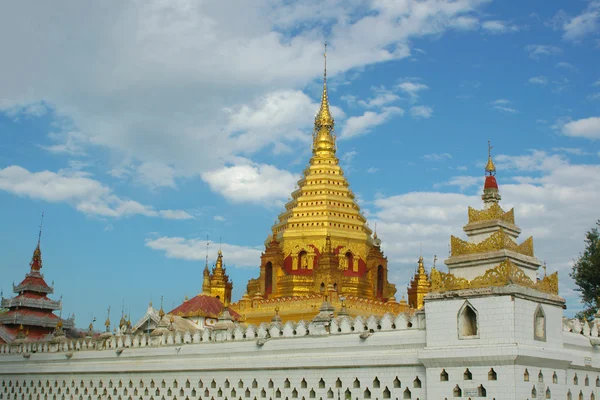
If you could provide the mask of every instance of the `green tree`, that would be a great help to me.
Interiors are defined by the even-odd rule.
[[[577,317],[589,318],[595,314],[599,307],[600,285],[600,220],[598,220],[595,227],[586,233],[585,241],[586,245],[584,252],[579,257],[574,264],[570,275],[574,280],[578,287],[577,291],[580,291],[583,304],[586,308],[581,312],[577,314]]]

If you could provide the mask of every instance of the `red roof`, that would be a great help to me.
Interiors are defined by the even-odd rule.
[[[190,317],[199,316],[217,318],[223,310],[224,306],[222,302],[218,299],[213,297],[201,294],[190,299],[168,313],[175,316]],[[229,312],[236,321],[240,318],[239,314],[231,309],[229,309]]]
[[[52,313],[51,310],[40,311],[31,309],[32,308],[21,308],[19,309],[12,309],[8,311],[4,314],[2,315],[11,315],[15,314],[40,317],[48,317],[52,319],[58,319],[59,317]]]
[[[27,284],[35,285],[39,286],[48,287],[48,286],[44,279],[40,276],[27,275],[25,279],[17,286],[19,286]]]
[[[490,176],[486,176],[484,187],[484,189],[492,189],[490,188],[498,189],[497,181],[496,180],[494,176],[488,175]]]
[[[30,327],[26,327],[24,330],[27,335],[25,339],[27,341],[37,341],[47,339],[49,334],[54,330],[46,328]],[[15,340],[19,332],[19,327],[11,327],[0,325],[0,343],[7,342],[3,338],[11,342]]]

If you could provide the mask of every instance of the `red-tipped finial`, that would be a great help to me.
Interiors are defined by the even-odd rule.
[[[42,213],[41,223],[40,223],[37,246],[33,253],[32,259],[30,265],[32,271],[39,271],[42,267],[42,261],[40,245],[42,232],[43,220],[44,214]]]

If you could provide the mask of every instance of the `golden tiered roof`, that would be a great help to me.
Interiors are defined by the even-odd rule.
[[[372,231],[368,226],[336,156],[335,122],[330,109],[327,85],[326,55],[321,105],[314,121],[312,153],[309,163],[284,209],[272,227],[272,234],[265,243],[265,251],[261,257],[260,277],[249,280],[246,296],[231,307],[240,313],[245,320],[254,323],[268,321],[273,317],[274,308],[281,304],[279,315],[285,320],[305,319],[315,315],[324,295],[334,307],[344,301],[350,315],[382,314],[386,312],[395,312],[408,307],[395,301],[396,286],[388,282],[387,261],[380,248],[380,241],[372,236]]]
[[[317,244],[321,246],[325,245],[325,238],[328,234],[334,243],[339,240],[346,241],[350,239],[364,242],[365,246],[361,247],[361,254],[367,250],[366,243],[372,244],[371,230],[366,224],[366,219],[361,213],[358,205],[336,157],[336,138],[334,134],[334,120],[331,114],[328,96],[326,70],[325,68],[323,88],[320,107],[315,119],[313,137],[312,156],[302,178],[298,182],[298,187],[291,195],[291,199],[285,206],[285,210],[278,216],[278,220],[272,228],[277,240],[284,239],[303,238],[309,236],[318,238]],[[285,253],[293,243],[288,241],[288,248],[283,249]]]

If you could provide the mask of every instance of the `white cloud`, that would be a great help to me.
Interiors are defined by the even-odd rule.
[[[397,85],[397,88],[405,93],[409,96],[411,101],[414,102],[418,100],[420,92],[430,88],[426,85],[421,83],[409,81],[401,83]]]
[[[577,67],[576,67],[572,64],[568,62],[564,62],[558,62],[556,65],[557,68],[568,69],[568,70],[577,71]]]
[[[157,212],[160,216],[166,219],[181,220],[193,219],[194,217],[188,213],[182,210],[161,210]]]
[[[213,218],[213,220],[217,221],[222,222],[226,221],[226,218],[222,216],[218,215],[215,215]]]
[[[506,99],[498,99],[491,102],[493,108],[499,111],[512,114],[518,113],[518,110],[517,110],[509,105],[511,105],[511,101]]]
[[[479,25],[479,21],[477,18],[470,16],[462,16],[452,20],[451,27],[458,30],[462,30],[466,31],[473,30],[477,29]]]
[[[525,45],[525,50],[529,53],[529,57],[533,59],[538,59],[542,56],[556,55],[562,53],[562,49],[556,46],[550,45]]]
[[[600,92],[595,92],[597,93],[593,93],[587,96],[587,100],[590,101],[592,101],[600,99]]]
[[[41,101],[42,100],[18,104],[13,104],[9,106],[5,105],[3,106],[4,101],[0,100],[0,112],[2,112],[8,117],[13,119],[17,121],[24,117],[25,119],[41,117],[49,112],[49,110],[45,102]]]
[[[397,101],[401,98],[399,96],[393,93],[388,92],[384,92],[379,94],[376,96],[367,100],[367,101],[362,100],[358,101],[358,104],[366,108],[378,108]]]
[[[600,21],[600,2],[594,0],[589,2],[585,10],[581,13],[573,17],[568,16],[564,11],[560,11],[554,18],[554,27],[563,30],[563,39],[570,41],[579,41],[587,36],[598,32]]]
[[[504,112],[512,114],[518,113],[518,110],[515,109],[510,107],[499,106],[495,106],[494,109]]]
[[[175,180],[176,172],[171,166],[158,162],[145,162],[140,165],[137,168],[138,179],[145,184],[152,187],[175,187]]]
[[[473,176],[455,176],[448,181],[442,184],[438,185],[439,187],[444,186],[458,186],[461,191],[472,187],[481,184],[481,177]]]
[[[430,154],[427,154],[422,156],[423,159],[427,161],[437,161],[435,162],[450,160],[448,159],[452,159],[452,155],[448,153],[434,153]]]
[[[263,164],[242,164],[209,171],[202,174],[202,178],[208,183],[212,190],[222,195],[233,202],[247,202],[272,205],[277,205],[287,198],[291,192],[299,177],[287,171],[278,169],[274,166]]]
[[[575,148],[559,147],[555,147],[557,148],[552,148],[552,151],[568,153],[567,154],[582,156],[585,155],[590,155],[591,153],[581,148]]]
[[[68,122],[74,132],[80,132],[83,140],[70,144],[66,135],[63,141],[42,144],[51,151],[64,153],[89,152],[91,146],[110,151],[108,171],[125,163],[134,167],[146,163],[161,163],[173,169],[173,179],[164,175],[154,185],[171,187],[178,176],[190,176],[224,166],[238,158],[267,148],[277,152],[284,152],[310,138],[303,128],[313,122],[305,116],[314,114],[318,91],[305,98],[297,91],[321,76],[322,35],[314,33],[327,27],[331,64],[328,72],[333,79],[347,71],[375,63],[409,57],[413,39],[442,35],[449,30],[476,26],[480,0],[432,1],[323,3],[315,1],[274,3],[269,0],[239,1],[224,14],[222,7],[195,2],[169,2],[150,0],[132,6],[116,0],[108,0],[100,4],[80,3],[74,8],[71,2],[59,0],[51,4],[3,3],[0,7],[0,42],[3,52],[0,80],[2,91],[1,111],[16,110],[30,104],[38,104],[25,112],[40,115],[42,102],[55,118]],[[267,109],[273,112],[266,130],[262,116]],[[56,16],[50,24],[47,15]]]
[[[431,117],[433,114],[433,108],[421,105],[422,106],[417,106],[411,107],[410,112],[411,116],[414,118],[418,119],[422,118],[426,119]]]
[[[339,139],[342,140],[367,134],[375,127],[383,124],[393,117],[399,115],[403,115],[405,111],[397,107],[386,107],[380,112],[366,111],[362,116],[353,116],[347,119]]]
[[[179,237],[146,238],[145,245],[151,249],[164,252],[165,257],[193,261],[205,261],[207,249],[207,240],[198,238],[188,239]],[[223,260],[225,267],[232,266],[235,268],[241,268],[256,267],[260,265],[260,261],[261,249],[258,247],[242,246],[224,243],[214,243],[209,241],[208,252],[209,261],[212,265],[216,259],[218,249],[221,248],[223,255]]]
[[[254,101],[251,105],[244,105],[235,110],[230,110],[228,130],[233,133],[232,141],[238,153],[250,154],[262,148],[269,143],[284,145],[297,141],[306,144],[310,142],[310,127],[315,122],[309,117],[315,114],[319,107],[319,103],[313,102],[305,93],[295,90],[279,90],[281,91],[270,92]],[[331,106],[331,111],[335,119],[343,118],[344,114],[342,110],[335,106]]]
[[[531,84],[545,85],[548,83],[548,79],[544,76],[537,76],[529,79],[528,82]]]
[[[520,30],[519,26],[509,23],[505,21],[497,20],[489,20],[483,22],[481,26],[486,31],[493,34],[500,34],[507,33],[516,32]]]
[[[366,172],[370,174],[375,173],[379,171],[379,169],[375,167],[369,167]]]
[[[359,152],[353,151],[348,151],[350,152],[345,152],[340,158],[343,162],[347,163],[351,163],[354,158],[358,153]]]
[[[151,207],[129,199],[123,199],[113,193],[111,189],[100,182],[91,178],[89,174],[82,172],[75,172],[64,170],[57,173],[49,171],[31,172],[21,167],[13,165],[0,170],[0,189],[16,195],[55,203],[64,202],[69,204],[79,211],[87,215],[116,218],[137,215],[142,215],[152,217],[161,217],[167,219],[188,219],[193,217],[184,211],[178,210],[155,210]]]
[[[598,80],[596,81],[591,85],[594,86],[600,86],[600,80]]]
[[[581,137],[589,139],[600,139],[600,117],[590,117],[568,122],[562,125],[562,133],[565,135],[575,137]]]

